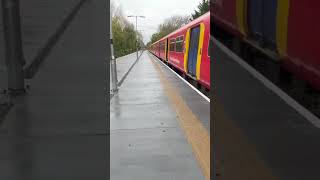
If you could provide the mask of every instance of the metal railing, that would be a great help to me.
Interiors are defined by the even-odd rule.
[[[8,95],[25,94],[25,79],[32,79],[38,71],[40,66],[48,55],[66,29],[72,21],[76,14],[87,0],[68,1],[35,0],[30,1],[12,0],[1,0],[0,14],[2,22],[1,31],[3,27],[3,32],[0,33],[1,38],[5,37],[1,45],[1,53],[4,57],[1,56],[1,66],[0,89],[5,89]],[[36,14],[47,11],[46,15]],[[52,21],[46,21],[45,18],[52,18]],[[44,6],[33,6],[40,3]],[[71,11],[64,11],[67,9]],[[50,9],[53,11],[48,11]],[[37,17],[42,16],[42,18]]]
[[[3,24],[5,44],[5,62],[7,69],[8,79],[7,84],[8,82],[8,88],[9,94],[21,94],[25,93],[24,73],[23,68],[25,64],[23,53],[22,45],[21,30],[20,11],[19,7],[19,0],[2,0],[2,12]]]

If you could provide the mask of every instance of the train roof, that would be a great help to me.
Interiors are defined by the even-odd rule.
[[[195,24],[196,24],[207,19],[208,18],[210,18],[210,11],[206,13],[194,20],[183,26],[167,35],[163,37],[157,41],[152,44],[153,45],[161,41],[162,41],[167,38],[175,34],[180,31],[185,30],[183,29],[187,29]]]

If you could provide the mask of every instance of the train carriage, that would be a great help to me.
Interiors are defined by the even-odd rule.
[[[151,52],[160,59],[174,67],[182,73],[197,81],[203,86],[208,89],[210,89],[210,59],[209,52],[210,30],[210,12],[209,12],[187,24],[179,29],[164,37],[158,41],[152,44],[151,47],[159,46],[159,49],[153,50]]]
[[[284,68],[290,71],[298,77],[306,81],[316,89],[320,91],[320,47],[318,43],[320,42],[320,23],[316,22],[317,17],[320,17],[320,10],[319,12],[320,1],[316,0],[300,1],[302,0],[218,0],[211,2],[211,7],[212,24],[219,29],[233,36],[243,42],[250,42],[251,45],[256,44],[255,48],[260,51],[266,50],[264,53],[270,50],[276,55],[275,57],[280,60],[280,65]]]

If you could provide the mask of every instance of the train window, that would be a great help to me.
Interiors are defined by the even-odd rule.
[[[165,43],[163,41],[161,44],[161,50],[164,51],[165,51]]]
[[[179,36],[181,37],[177,37],[176,40],[176,52],[183,52],[183,36]]]
[[[175,51],[175,39],[171,39],[170,42],[170,51]]]

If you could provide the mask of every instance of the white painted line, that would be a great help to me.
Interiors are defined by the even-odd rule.
[[[210,99],[197,89],[193,86],[187,81],[184,79],[169,67],[160,60],[157,58],[158,62],[159,61],[172,72],[184,82],[195,91],[200,95],[207,101],[210,103]],[[155,58],[155,56],[148,51],[149,55],[153,56],[151,57],[154,58]]]
[[[320,119],[304,107],[297,102],[283,91],[270,81],[257,71],[248,64],[242,59],[217,40],[212,36],[210,38],[216,46],[217,46],[223,51],[230,57],[239,64],[250,73],[257,79],[261,81],[265,86],[271,90],[287,103],[290,106],[315,126],[320,129]]]

